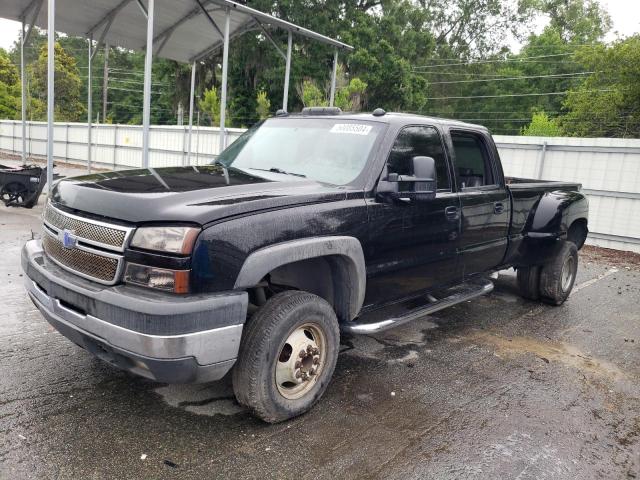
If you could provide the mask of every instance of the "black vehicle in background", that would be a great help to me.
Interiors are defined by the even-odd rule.
[[[36,165],[25,165],[21,167],[11,167],[0,164],[0,198],[6,206],[14,206],[28,208],[33,208],[37,203],[40,195],[46,182],[47,172],[47,168],[42,168]]]
[[[223,152],[215,165],[122,171],[66,179],[57,183],[45,211],[42,240],[28,241],[22,253],[28,293],[48,321],[65,336],[111,364],[161,382],[204,382],[219,379],[231,371],[237,400],[267,422],[278,422],[306,412],[324,393],[336,366],[341,332],[348,335],[378,332],[492,291],[489,273],[509,267],[517,268],[520,290],[526,298],[559,305],[568,298],[576,277],[578,253],[587,236],[588,204],[578,184],[505,178],[495,144],[485,127],[441,119],[376,111],[372,114],[342,114],[336,109],[306,109],[300,115],[279,115],[251,129]]]

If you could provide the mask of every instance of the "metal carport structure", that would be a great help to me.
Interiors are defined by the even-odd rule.
[[[284,84],[283,109],[287,110],[293,39],[294,33],[329,45],[335,48],[331,83],[330,106],[334,101],[338,53],[339,49],[352,50],[352,46],[230,0],[47,0],[47,10],[42,8],[46,0],[3,0],[0,10],[0,17],[22,21],[21,50],[22,117],[22,159],[26,163],[26,79],[24,57],[24,48],[34,25],[48,30],[47,149],[48,185],[51,189],[53,168],[54,74],[54,46],[56,29],[69,35],[89,38],[88,61],[88,169],[91,169],[92,92],[91,83],[92,59],[103,43],[133,50],[145,50],[145,63],[143,89],[143,168],[149,168],[149,139],[152,57],[156,56],[192,64],[189,110],[188,158],[191,152],[191,131],[193,123],[195,76],[197,62],[223,48],[220,109],[220,151],[224,148],[226,141],[225,118],[227,98],[227,80],[230,40],[250,31],[259,31],[275,47],[286,63]],[[272,38],[268,28],[279,28],[289,32],[286,54]]]

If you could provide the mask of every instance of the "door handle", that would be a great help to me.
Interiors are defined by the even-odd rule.
[[[504,204],[501,202],[495,202],[494,205],[494,213],[496,214],[500,214],[504,212]]]
[[[459,211],[458,207],[452,206],[450,206],[445,208],[445,215],[447,219],[452,221],[460,219],[459,218]]]

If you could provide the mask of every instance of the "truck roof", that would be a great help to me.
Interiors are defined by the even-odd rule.
[[[482,125],[469,123],[457,120],[443,118],[409,113],[393,112],[386,112],[380,115],[375,115],[371,112],[353,113],[346,112],[337,114],[321,113],[317,114],[313,113],[294,113],[283,115],[279,118],[329,118],[351,120],[362,120],[373,121],[392,125],[422,123],[426,122],[443,126],[451,126],[471,128],[488,132],[488,128]]]

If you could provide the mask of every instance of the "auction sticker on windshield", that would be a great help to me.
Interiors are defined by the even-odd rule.
[[[346,134],[363,135],[365,136],[369,134],[373,126],[361,124],[335,124],[330,131],[332,133]]]

